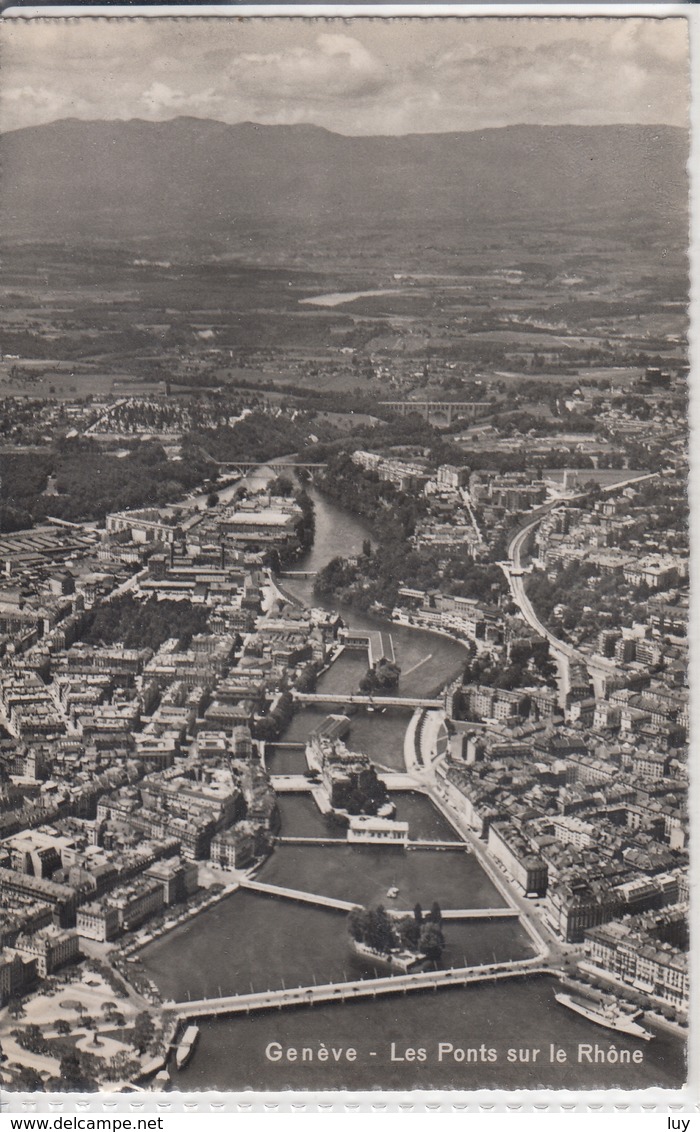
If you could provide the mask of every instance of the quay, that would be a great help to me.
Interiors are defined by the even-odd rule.
[[[510,963],[457,968],[441,971],[408,973],[378,978],[267,991],[182,1002],[165,1003],[163,1008],[175,1012],[181,1022],[192,1019],[250,1013],[264,1010],[313,1005],[326,1002],[346,1002],[354,999],[373,998],[387,995],[430,990],[437,991],[443,987],[456,987],[522,977],[526,975],[558,975],[557,971],[542,964],[542,959],[527,959]]]

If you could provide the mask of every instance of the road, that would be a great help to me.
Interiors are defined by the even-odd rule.
[[[509,561],[503,567],[507,577],[513,599],[525,619],[531,627],[549,642],[551,652],[558,668],[558,696],[560,708],[566,707],[568,694],[570,689],[570,660],[579,658],[575,648],[555,636],[538,617],[527,594],[522,569],[521,553],[525,543],[533,529],[539,524],[543,516],[541,515],[512,537],[508,550]]]
[[[596,700],[605,698],[605,680],[614,670],[614,664],[601,657],[592,657],[557,637],[540,620],[527,594],[523,572],[522,551],[529,536],[549,511],[564,504],[564,500],[558,499],[540,509],[537,517],[519,531],[511,538],[508,548],[508,562],[500,564],[508,580],[513,599],[526,621],[535,631],[548,640],[558,671],[558,695],[560,708],[566,707],[568,694],[570,690],[570,665],[573,660],[584,665],[589,674]],[[640,474],[602,488],[601,493],[609,494],[631,485],[651,479],[661,475],[669,474],[669,469],[658,472]],[[565,502],[574,503],[586,497],[582,492],[571,497]]]

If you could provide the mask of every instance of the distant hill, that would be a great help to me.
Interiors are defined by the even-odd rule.
[[[374,223],[401,227],[426,220],[453,225],[477,220],[538,223],[576,218],[624,223],[629,217],[676,225],[687,208],[687,133],[670,126],[516,126],[472,132],[382,137],[347,137],[313,126],[235,124],[183,117],[163,122],[65,120],[6,133],[0,137],[2,180],[0,222],[7,237],[30,235],[74,239],[76,235],[131,239],[151,234],[186,232],[191,235],[214,238],[232,227],[311,225],[328,232],[370,230]]]

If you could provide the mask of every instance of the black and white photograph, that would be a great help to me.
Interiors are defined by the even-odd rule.
[[[367,16],[144,14],[135,17],[6,13],[0,24],[0,1081],[3,1098],[42,1094],[133,1094],[529,1090],[682,1092],[688,1080],[689,990],[689,264],[690,16],[494,14]]]

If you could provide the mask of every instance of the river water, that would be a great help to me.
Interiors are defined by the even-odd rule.
[[[676,1088],[685,1078],[682,1048],[678,1041],[661,1033],[651,1043],[642,1043],[602,1030],[553,1001],[556,983],[548,977],[429,993],[387,997],[376,1000],[257,1014],[235,1020],[204,1023],[194,1059],[174,1080],[179,1089],[192,1090],[216,1087],[240,1090],[409,1089],[500,1090],[545,1088],[575,1090]],[[269,1061],[265,1051],[271,1042],[294,1048],[356,1048],[358,1057],[354,1063]],[[579,1063],[579,1044],[604,1050],[642,1050],[643,1064]],[[439,1060],[438,1043],[450,1044],[459,1049],[496,1050],[496,1062],[458,1062],[449,1054]],[[402,1056],[407,1046],[426,1049],[425,1062],[391,1061],[391,1043],[395,1044],[394,1056]],[[566,1052],[566,1063],[549,1062],[550,1043]],[[516,1061],[508,1061],[508,1050],[515,1050]],[[540,1051],[532,1062],[533,1050]]]
[[[359,298],[399,294],[401,290],[397,288],[387,289],[365,290],[350,292],[329,293],[299,300],[300,304],[329,308],[352,302]]]
[[[383,632],[385,640],[391,636],[397,661],[402,670],[399,686],[399,693],[408,696],[429,696],[441,690],[447,682],[460,674],[466,659],[466,651],[460,643],[442,635],[395,624],[384,619],[353,609],[341,609],[341,614],[353,629]],[[363,539],[375,540],[368,526],[312,487],[308,492],[314,502],[316,527],[314,545],[295,567],[302,571],[319,571],[335,556],[351,556],[361,552]],[[313,579],[284,579],[285,589],[308,605],[316,604],[331,608],[330,604],[313,598]],[[318,689],[328,691],[341,690],[332,684],[334,678],[332,669],[327,675],[328,684]],[[359,679],[367,669],[363,658],[355,669]]]
[[[185,1090],[372,1089],[446,1088],[462,1090],[548,1087],[566,1089],[677,1087],[685,1080],[684,1043],[660,1031],[648,1044],[600,1028],[554,1002],[556,982],[542,975],[519,980],[350,1003],[260,1013],[243,1018],[203,1022],[196,1053],[184,1071],[171,1070],[175,1087]],[[143,966],[168,998],[181,999],[375,975],[374,969],[349,948],[344,913],[238,892],[143,950]],[[504,901],[472,855],[461,851],[402,850],[344,844],[332,845],[280,845],[259,871],[260,880],[348,900],[392,904],[387,889],[399,887],[393,906],[409,909],[419,900],[427,909],[435,899],[445,908],[500,907]],[[351,627],[390,632],[401,671],[400,691],[406,695],[432,695],[459,673],[465,657],[460,644],[432,633],[396,626],[366,614],[342,610]],[[533,953],[530,940],[517,921],[445,921],[445,966],[524,958]],[[370,533],[365,525],[311,488],[316,510],[316,540],[298,568],[317,571],[335,555],[353,555]],[[403,770],[403,737],[410,714],[398,708],[352,715],[349,743],[386,767]],[[409,821],[412,838],[451,840],[449,825],[426,798],[407,792],[395,796],[399,816]],[[283,836],[333,837],[308,797],[280,797]],[[264,1051],[274,1041],[298,1048],[355,1047],[357,1061],[271,1061]],[[324,678],[328,691],[353,691],[366,667],[366,658],[350,655]],[[643,1064],[589,1063],[578,1043],[604,1050],[643,1050]],[[313,708],[297,714],[282,739],[301,743],[326,712]],[[496,1061],[459,1062],[438,1049],[438,1043],[495,1050]],[[303,752],[272,748],[270,769],[282,774],[303,769]],[[288,579],[284,585],[306,604],[313,604],[312,580]],[[426,1049],[425,1061],[397,1060],[406,1045]],[[566,1051],[566,1062],[549,1061],[550,1042]]]

